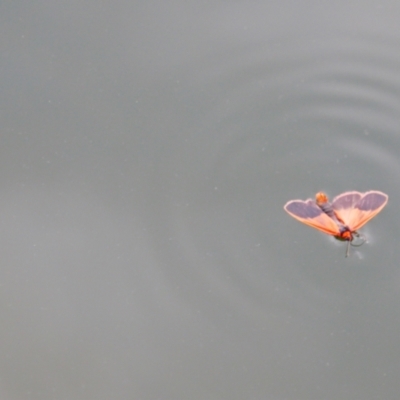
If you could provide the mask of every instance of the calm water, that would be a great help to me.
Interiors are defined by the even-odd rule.
[[[383,399],[397,399],[400,388],[400,277],[398,235],[400,216],[396,209],[400,196],[400,5],[395,2],[320,2],[300,5],[296,2],[141,2],[64,2],[36,1],[24,4],[10,3],[1,5],[2,61],[1,119],[2,123],[0,214],[2,230],[0,272],[1,284],[0,397],[6,399]],[[345,259],[345,245],[297,222],[282,211],[288,199],[305,199],[324,189],[332,197],[347,190],[367,191],[373,189],[389,193],[389,205],[361,231],[369,241]]]

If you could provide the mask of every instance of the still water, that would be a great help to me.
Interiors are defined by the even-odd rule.
[[[400,6],[395,2],[251,2],[117,2],[38,2],[2,4],[1,110],[2,130],[0,196],[1,246],[0,277],[1,287],[0,398],[9,399],[397,399],[400,388],[400,274],[398,237],[400,185]],[[322,190],[333,196],[348,190],[380,190],[390,195],[387,207],[361,231],[369,240],[345,258],[346,245],[291,219],[282,208],[289,199],[307,199]]]

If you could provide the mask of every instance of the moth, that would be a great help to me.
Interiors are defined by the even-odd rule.
[[[355,191],[349,191],[336,196],[331,203],[326,194],[322,192],[316,194],[315,201],[311,199],[303,200],[292,200],[286,203],[284,207],[285,211],[290,215],[301,222],[325,233],[331,235],[340,240],[347,241],[347,245],[346,258],[349,254],[349,248],[355,238],[362,238],[362,244],[366,241],[365,237],[356,231],[364,225],[384,208],[388,201],[388,195],[379,191],[370,191],[363,193]]]

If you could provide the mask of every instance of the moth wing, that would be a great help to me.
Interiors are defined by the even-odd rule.
[[[365,193],[353,192],[347,192],[340,195],[335,198],[332,203],[335,214],[348,226],[351,231],[355,231],[360,228],[381,211],[388,202],[388,197],[385,193],[378,191],[370,191]]]
[[[339,195],[334,198],[332,202],[332,206],[337,218],[350,228],[350,222],[355,216],[355,212],[354,214],[356,204],[359,202],[363,195],[364,194],[359,192],[353,191],[349,191],[351,192],[346,192]]]
[[[339,228],[336,222],[326,214],[315,204],[313,200],[309,199],[305,201],[301,200],[292,200],[285,204],[284,208],[286,212],[296,219],[303,223],[319,230],[327,234],[333,235],[335,236],[340,234]]]

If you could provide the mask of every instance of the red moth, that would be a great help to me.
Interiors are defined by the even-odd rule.
[[[349,253],[349,246],[355,237],[362,237],[365,242],[365,238],[356,231],[360,228],[381,211],[388,202],[388,195],[379,191],[370,191],[363,193],[353,191],[349,191],[341,194],[335,197],[331,204],[328,200],[328,197],[322,192],[317,193],[315,202],[311,199],[305,200],[291,200],[285,204],[284,208],[291,216],[304,223],[338,239],[348,241],[346,256],[347,257]]]

